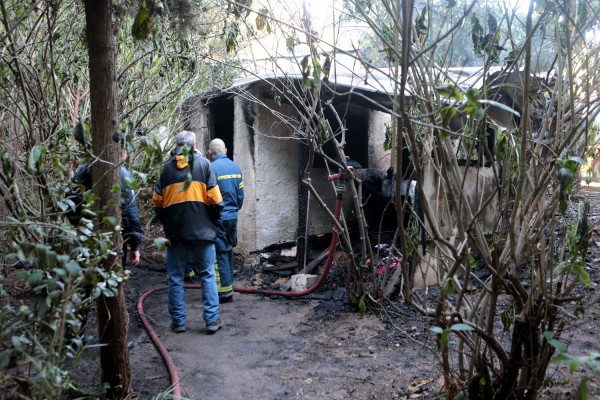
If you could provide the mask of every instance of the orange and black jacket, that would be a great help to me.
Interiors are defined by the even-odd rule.
[[[160,178],[156,184],[153,199],[156,214],[163,225],[166,238],[170,240],[180,241],[187,240],[199,240],[216,241],[216,229],[213,221],[218,220],[222,206],[222,197],[217,183],[217,179],[209,160],[194,152],[185,155],[178,151],[169,161],[164,164]],[[191,180],[186,188],[186,180],[191,169]]]

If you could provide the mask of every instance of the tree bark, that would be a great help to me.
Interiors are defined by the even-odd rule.
[[[113,232],[113,247],[105,259],[104,266],[106,271],[115,271],[120,268],[119,255],[122,245],[121,234],[116,233],[113,225],[103,222],[105,217],[112,217],[117,221],[121,221],[120,192],[114,193],[112,187],[120,184],[120,150],[118,141],[112,139],[118,125],[118,119],[116,107],[116,65],[115,45],[112,27],[112,0],[85,0],[85,7],[89,61],[91,112],[92,149],[96,161],[92,170],[93,192],[98,198],[95,208],[98,215],[95,227],[98,232]],[[127,345],[128,325],[128,315],[125,305],[124,289],[120,283],[116,297],[100,297],[97,301],[99,341],[107,345],[101,348],[101,364],[103,381],[110,385],[108,393],[109,398],[122,399],[128,396],[131,384],[131,374],[129,356]]]

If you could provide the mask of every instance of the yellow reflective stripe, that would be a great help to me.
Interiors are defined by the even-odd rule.
[[[220,276],[218,267],[218,263],[216,259],[216,257],[214,263],[215,275],[217,287],[220,287]]]
[[[230,174],[228,175],[223,175],[218,177],[218,180],[231,179],[237,178],[241,179],[242,178],[241,174]]]
[[[228,293],[233,291],[233,285],[228,285],[230,286],[222,286],[218,287],[218,293]]]
[[[223,201],[219,186],[215,186],[207,190],[207,200],[206,204],[210,204],[210,205],[219,203]]]
[[[244,186],[243,182],[240,182],[239,187],[239,189],[242,189]]]
[[[197,181],[193,181],[186,191],[184,182],[179,182],[168,186],[163,189],[163,207],[168,207],[172,205],[189,201],[198,201],[206,203],[204,204],[209,204],[209,195],[207,194],[206,185]]]

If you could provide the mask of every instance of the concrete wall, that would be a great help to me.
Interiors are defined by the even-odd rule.
[[[434,213],[438,228],[442,234],[450,240],[454,235],[456,216],[456,208],[451,204],[447,204],[444,200],[443,191],[443,187],[440,182],[440,178],[429,162],[425,167],[424,180],[424,190]],[[471,211],[475,214],[484,202],[490,195],[494,187],[494,176],[492,168],[458,167],[462,178],[464,176],[464,191],[467,197]],[[484,233],[492,233],[494,228],[498,205],[498,201],[495,197],[478,217],[483,229]]]
[[[286,115],[293,115],[294,109],[290,106],[267,103],[267,107],[249,102],[239,96],[234,99],[235,143],[235,161],[241,168],[244,175],[245,204],[238,221],[239,253],[247,253],[261,249],[271,244],[295,240],[297,221],[298,200],[297,185],[297,145],[291,127],[282,123],[273,114],[268,107],[273,108]],[[248,114],[253,114],[253,125],[248,127]],[[254,89],[252,95],[259,96],[258,90]]]
[[[256,249],[257,231],[255,218],[258,200],[256,190],[256,178],[257,174],[255,160],[254,128],[253,124],[249,126],[246,122],[242,110],[246,107],[251,107],[250,111],[256,113],[255,106],[253,106],[240,97],[235,97],[234,102],[234,138],[235,144],[233,157],[242,171],[244,183],[244,205],[238,214],[238,246],[235,252],[246,255]]]
[[[385,173],[391,165],[391,152],[383,150],[383,145],[385,141],[386,124],[390,124],[391,118],[389,114],[374,110],[370,110],[369,117],[369,168],[378,170]]]
[[[195,96],[183,101],[181,108],[181,130],[188,130],[196,133],[198,148],[203,152],[207,149],[209,141],[208,120],[208,115],[207,108],[202,105],[201,96]]]

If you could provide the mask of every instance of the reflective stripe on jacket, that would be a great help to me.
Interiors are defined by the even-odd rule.
[[[160,178],[156,184],[153,199],[155,210],[164,227],[166,237],[170,240],[201,240],[216,241],[216,228],[210,217],[210,207],[220,207],[222,199],[216,177],[209,161],[200,155],[190,152],[189,157],[182,154],[177,154],[163,165],[163,169]],[[191,179],[188,187],[185,187],[190,165],[192,170]]]

